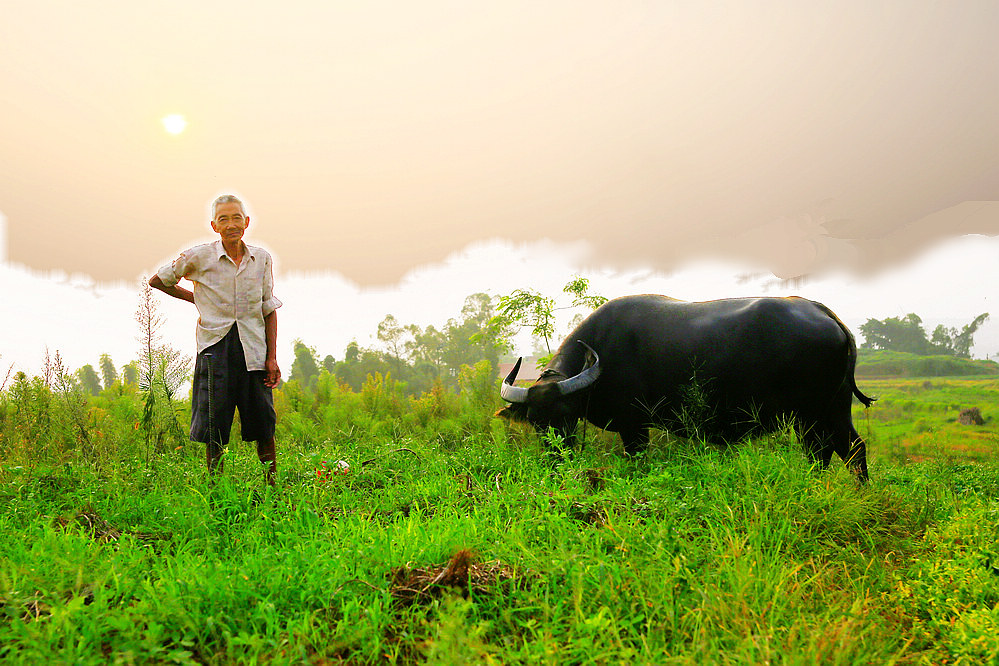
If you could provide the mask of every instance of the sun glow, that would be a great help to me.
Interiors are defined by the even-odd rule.
[[[187,125],[187,122],[184,116],[179,114],[172,114],[162,118],[162,123],[166,131],[171,134],[177,135],[184,131]]]

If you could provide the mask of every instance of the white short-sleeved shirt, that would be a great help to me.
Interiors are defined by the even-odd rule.
[[[248,371],[265,370],[266,346],[264,318],[283,304],[273,294],[273,262],[268,252],[260,248],[244,244],[244,256],[238,267],[226,253],[221,240],[212,243],[199,245],[183,252],[175,261],[160,268],[157,274],[165,286],[175,286],[183,277],[194,283],[194,300],[199,313],[196,334],[198,353],[222,339],[234,323],[238,326],[238,331]]]

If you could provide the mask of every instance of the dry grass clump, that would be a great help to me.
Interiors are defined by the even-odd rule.
[[[608,468],[604,466],[605,467],[589,468],[583,470],[582,474],[585,484],[589,491],[594,492],[604,491],[606,484],[604,476]]]
[[[517,575],[513,568],[496,560],[480,563],[473,563],[474,555],[471,551],[463,549],[454,554],[446,564],[429,568],[412,568],[407,565],[393,568],[388,575],[391,582],[390,593],[397,603],[404,605],[426,602],[439,597],[449,590],[458,590],[465,597],[473,590],[478,594],[490,594],[496,585],[501,582],[516,579]]]

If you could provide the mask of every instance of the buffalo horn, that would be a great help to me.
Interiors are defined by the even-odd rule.
[[[522,357],[517,361],[512,370],[506,378],[501,386],[500,394],[502,399],[511,403],[527,403],[528,393],[528,388],[514,386],[515,380],[521,366],[522,361]]]
[[[594,356],[594,361],[589,367],[585,367],[580,373],[570,378],[558,382],[558,386],[559,390],[562,395],[569,395],[589,387],[600,376],[601,370],[599,363],[599,356],[591,347],[581,340],[577,340]]]

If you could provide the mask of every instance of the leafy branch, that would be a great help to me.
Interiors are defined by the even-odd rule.
[[[537,362],[540,368],[550,360],[552,354],[551,341],[555,334],[556,312],[580,308],[595,309],[607,301],[605,297],[588,293],[590,285],[588,278],[575,276],[563,287],[562,292],[572,296],[571,304],[559,306],[555,298],[546,296],[533,289],[518,289],[508,295],[499,297],[498,313],[493,319],[496,328],[529,328],[533,336],[543,339],[548,354]]]

